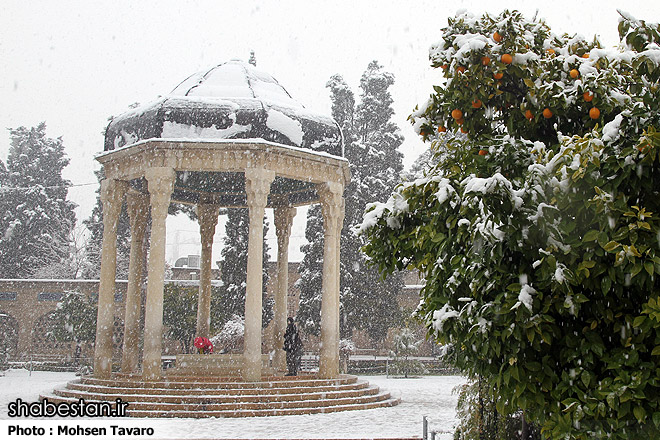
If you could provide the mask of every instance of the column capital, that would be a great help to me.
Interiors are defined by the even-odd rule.
[[[150,197],[150,201],[152,208],[152,218],[154,208],[161,210],[169,208],[171,194],[173,192],[176,173],[173,168],[167,167],[152,167],[145,170],[145,178],[148,183],[148,189]]]
[[[324,227],[325,235],[331,234],[339,234],[343,225],[345,205],[343,196],[344,186],[336,182],[329,182],[317,185],[317,192],[319,196],[324,220]]]
[[[121,199],[128,189],[128,182],[122,180],[112,179],[105,179],[101,181],[100,197],[102,201],[109,200],[114,200]]]
[[[215,231],[215,227],[217,226],[220,208],[219,205],[209,204],[198,204],[196,207],[196,211],[200,228],[200,233],[203,235],[210,233],[213,234]]]
[[[251,211],[255,209],[265,209],[267,203],[267,199],[270,192],[270,186],[275,177],[275,172],[273,171],[262,168],[247,168],[245,171],[245,182],[247,198],[247,204]]]
[[[282,206],[274,208],[274,222],[276,229],[276,233],[279,242],[280,236],[285,237],[283,236],[289,237],[293,221],[293,220],[298,210],[294,207],[286,206]]]
[[[106,208],[111,209],[117,206],[120,208],[124,197],[128,189],[128,182],[114,179],[105,179],[101,181],[100,195],[100,199],[103,205],[104,211]]]

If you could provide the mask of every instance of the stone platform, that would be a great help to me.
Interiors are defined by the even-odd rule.
[[[243,361],[243,354],[178,354],[176,357],[176,363],[174,368],[166,370],[171,375],[192,376],[199,377],[207,375],[224,376],[240,376],[242,371]],[[262,374],[268,376],[274,375],[275,371],[270,365],[269,354],[262,354]]]
[[[342,375],[334,379],[321,379],[314,375],[304,375],[292,377],[282,376],[264,376],[259,382],[245,382],[234,376],[195,377],[187,375],[182,377],[167,372],[160,381],[143,381],[141,376],[117,374],[106,380],[87,377],[68,383],[64,389],[55,390],[49,395],[41,395],[40,399],[47,398],[49,402],[76,402],[80,399],[87,401],[105,401],[114,403],[118,399],[128,403],[127,415],[133,417],[179,417],[186,418],[274,416],[321,413],[378,408],[397,405],[400,400],[391,397],[389,393],[351,375]]]

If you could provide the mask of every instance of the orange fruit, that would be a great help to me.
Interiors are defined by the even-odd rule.
[[[451,113],[452,118],[458,121],[458,120],[462,119],[463,115],[462,111],[459,109],[453,109]]]
[[[584,53],[586,54],[583,54],[582,58],[588,59],[589,57],[590,59],[590,54],[588,53]]]
[[[482,105],[482,101],[478,99],[477,99],[472,102],[472,107],[475,108],[480,108]]]
[[[553,55],[555,54],[555,50],[551,48],[547,49],[546,51],[549,55]]]
[[[591,119],[598,119],[600,116],[600,110],[596,107],[590,108],[589,115]]]
[[[493,35],[493,40],[498,43],[502,41],[503,39],[503,37],[496,31]]]
[[[448,65],[446,64],[442,64],[444,65],[439,66],[444,70],[448,69]]]
[[[542,113],[544,117],[544,118],[548,119],[552,117],[553,115],[553,113],[549,108],[545,108]]]
[[[459,125],[463,125],[464,123],[464,118],[459,118],[461,119],[456,120],[456,123]]]
[[[532,120],[534,117],[533,112],[532,114],[531,110],[527,110],[526,109],[525,116],[528,120]]]
[[[465,127],[461,127],[460,131],[463,133],[466,133],[464,134],[468,133],[468,131]]]
[[[480,156],[484,156],[488,154],[488,151],[486,150],[481,149],[478,153]]]
[[[509,54],[506,53],[501,56],[501,62],[505,64],[511,64],[513,60],[513,57]]]
[[[498,80],[503,78],[503,74],[502,72],[498,72],[493,75],[494,78]]]
[[[572,69],[569,73],[570,77],[574,79],[578,78],[579,74],[579,71],[576,69]]]
[[[482,65],[486,66],[490,64],[491,60],[489,57],[485,56],[481,58],[481,61]]]
[[[459,73],[464,73],[466,69],[465,68],[464,66],[461,66],[457,67],[456,71]]]
[[[441,125],[437,127],[439,128],[436,130],[440,133],[446,132],[446,127],[445,127]]]
[[[589,102],[591,102],[592,101],[594,96],[591,92],[587,91],[586,90],[583,94],[583,97],[584,101]]]

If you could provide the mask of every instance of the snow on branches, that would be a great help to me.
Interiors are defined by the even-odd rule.
[[[364,250],[383,274],[410,267],[419,270],[426,280],[417,314],[438,342],[454,344],[457,365],[468,374],[483,377],[497,390],[499,411],[508,412],[524,409],[526,418],[540,425],[550,438],[653,438],[660,435],[660,384],[656,367],[660,353],[660,220],[660,103],[659,26],[634,19],[623,13],[619,27],[623,44],[618,49],[604,49],[596,39],[553,34],[545,22],[525,19],[519,12],[504,11],[500,16],[456,14],[429,53],[432,65],[443,70],[445,80],[409,118],[436,156],[425,174],[398,185],[387,202],[369,204],[359,231],[370,239]]]

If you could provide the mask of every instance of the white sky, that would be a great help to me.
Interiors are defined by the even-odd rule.
[[[596,34],[607,47],[617,44],[618,7],[643,20],[660,22],[660,6],[656,0],[620,1],[531,0],[498,2],[486,1],[430,1],[290,0],[268,1],[246,0],[186,1],[182,0],[136,1],[121,0],[97,1],[3,0],[0,16],[0,127],[33,126],[45,120],[49,137],[62,137],[71,162],[64,175],[75,184],[96,183],[93,170],[99,168],[93,156],[103,150],[102,132],[109,116],[121,114],[133,102],[145,103],[172,90],[181,81],[194,72],[236,57],[247,60],[250,50],[256,51],[258,67],[274,76],[293,97],[309,108],[329,115],[330,102],[325,84],[331,75],[341,73],[357,94],[360,76],[370,61],[376,59],[397,78],[392,90],[397,121],[406,139],[402,149],[408,167],[425,148],[405,120],[417,103],[425,101],[441,75],[428,66],[428,47],[440,38],[440,29],[448,24],[446,19],[462,7],[478,15],[486,11],[497,14],[503,9],[518,9],[530,18],[538,11],[556,33],[579,33],[589,38]],[[88,217],[94,204],[96,185],[71,188],[69,198],[80,205],[77,214],[79,221]],[[175,221],[168,225],[170,234],[181,229],[180,237],[197,228],[194,224]],[[9,143],[8,131],[0,133],[0,159],[6,160]],[[171,244],[168,248],[168,261],[173,259]]]

